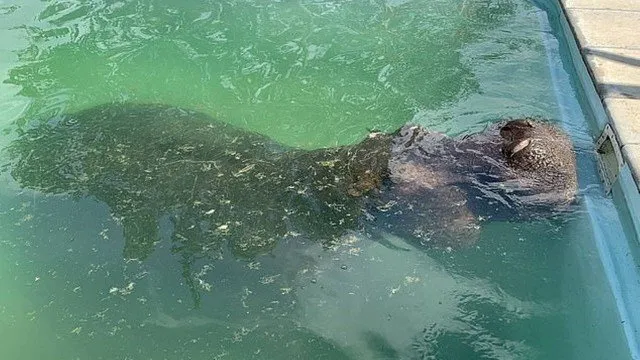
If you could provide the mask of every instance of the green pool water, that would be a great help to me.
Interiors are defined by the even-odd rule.
[[[178,248],[168,214],[157,219],[159,236],[147,257],[135,259],[123,256],[126,234],[117,216],[102,199],[111,195],[52,191],[36,186],[24,189],[12,175],[16,160],[6,148],[20,142],[26,152],[47,152],[47,142],[29,138],[26,131],[54,117],[108,103],[154,103],[183,107],[267,136],[283,144],[308,149],[356,143],[372,129],[391,131],[410,121],[454,136],[481,131],[487,124],[506,117],[535,116],[559,121],[563,107],[558,103],[539,24],[541,10],[525,0],[247,1],[64,1],[0,1],[0,306],[0,359],[625,359],[629,358],[613,300],[603,274],[586,211],[579,210],[563,218],[523,223],[485,222],[477,246],[459,251],[416,248],[390,235],[381,243],[357,233],[346,233],[334,248],[283,238],[271,251],[243,258],[223,247],[214,256],[194,248],[187,237]],[[591,152],[592,134],[586,118],[583,125],[568,126],[578,153],[581,189],[603,205],[601,217],[618,221],[614,207],[601,194]],[[571,98],[580,96],[570,83],[561,91]],[[79,142],[73,149],[91,149],[93,144]]]

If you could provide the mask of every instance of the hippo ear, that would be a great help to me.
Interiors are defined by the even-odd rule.
[[[528,119],[520,119],[516,120],[512,120],[507,123],[507,125],[516,127],[525,128],[530,127],[528,128],[533,128],[534,126],[532,122]]]
[[[517,153],[523,150],[530,145],[531,141],[530,137],[525,139],[517,141],[515,141],[507,145],[505,149],[505,153],[507,157],[512,157]]]

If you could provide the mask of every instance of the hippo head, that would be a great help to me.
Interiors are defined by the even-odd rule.
[[[572,144],[566,133],[552,123],[533,119],[521,119],[495,123],[482,132],[461,137],[452,138],[440,133],[431,132],[419,126],[405,126],[393,135],[392,152],[389,162],[390,190],[382,194],[384,202],[393,204],[395,211],[388,210],[381,216],[402,225],[395,229],[401,233],[405,231],[420,238],[421,242],[430,239],[443,246],[457,247],[472,244],[474,235],[478,230],[478,219],[510,220],[515,219],[525,220],[552,216],[570,209],[577,192],[576,162]]]
[[[571,142],[566,133],[553,124],[531,119],[510,120],[499,127],[499,134],[502,140],[501,151],[506,167],[504,180],[507,188],[513,190],[520,198],[524,205],[533,206],[543,205],[552,210],[560,210],[574,200],[577,190],[576,162]]]
[[[391,178],[398,188],[410,196],[419,196],[421,192],[449,186],[455,186],[481,191],[474,196],[485,200],[487,194],[502,198],[513,206],[524,207],[531,205],[549,205],[553,207],[570,203],[574,200],[577,188],[575,155],[571,141],[565,132],[553,123],[534,119],[519,119],[495,123],[480,133],[452,139],[443,134],[431,132],[419,126],[405,126],[394,134],[391,159],[389,163]]]
[[[521,154],[523,150],[530,146],[533,135],[534,126],[532,122],[528,120],[512,120],[502,126],[499,131],[500,135],[504,140],[502,151],[507,158],[511,158],[516,155]]]

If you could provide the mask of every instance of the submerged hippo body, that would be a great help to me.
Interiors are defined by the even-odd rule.
[[[351,229],[371,233],[390,232],[413,237],[425,244],[456,246],[473,243],[480,218],[528,218],[552,214],[572,203],[576,190],[575,158],[567,136],[551,124],[530,120],[520,120],[492,125],[484,132],[463,138],[452,138],[414,126],[406,126],[392,134],[373,134],[356,145],[314,150],[289,148],[258,134],[216,121],[203,114],[167,106],[119,104],[102,106],[53,119],[26,132],[9,147],[14,159],[12,174],[21,185],[48,193],[70,193],[78,196],[92,196],[108,204],[114,217],[124,228],[126,258],[145,258],[159,239],[160,222],[168,222],[175,249],[193,257],[220,251],[227,243],[236,255],[251,256],[271,249],[279,238],[293,236],[330,242]]]
[[[473,243],[479,220],[525,220],[552,216],[570,209],[577,192],[576,162],[571,142],[565,133],[551,123],[530,119],[501,121],[492,125],[480,133],[458,138],[451,138],[439,133],[435,133],[418,126],[405,126],[395,134],[392,141],[389,168],[390,179],[389,194],[383,194],[382,198],[392,202],[396,208],[396,215],[387,211],[386,216],[392,219],[390,227],[402,227],[395,232],[411,232],[424,243],[432,241],[436,244],[455,246]],[[398,218],[413,212],[417,215],[406,217],[405,227]],[[436,219],[434,223],[422,219]]]

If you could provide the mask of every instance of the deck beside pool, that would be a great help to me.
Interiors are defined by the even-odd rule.
[[[588,68],[617,139],[624,161],[628,164],[637,186],[640,190],[640,0],[560,0],[577,40],[583,58]]]

